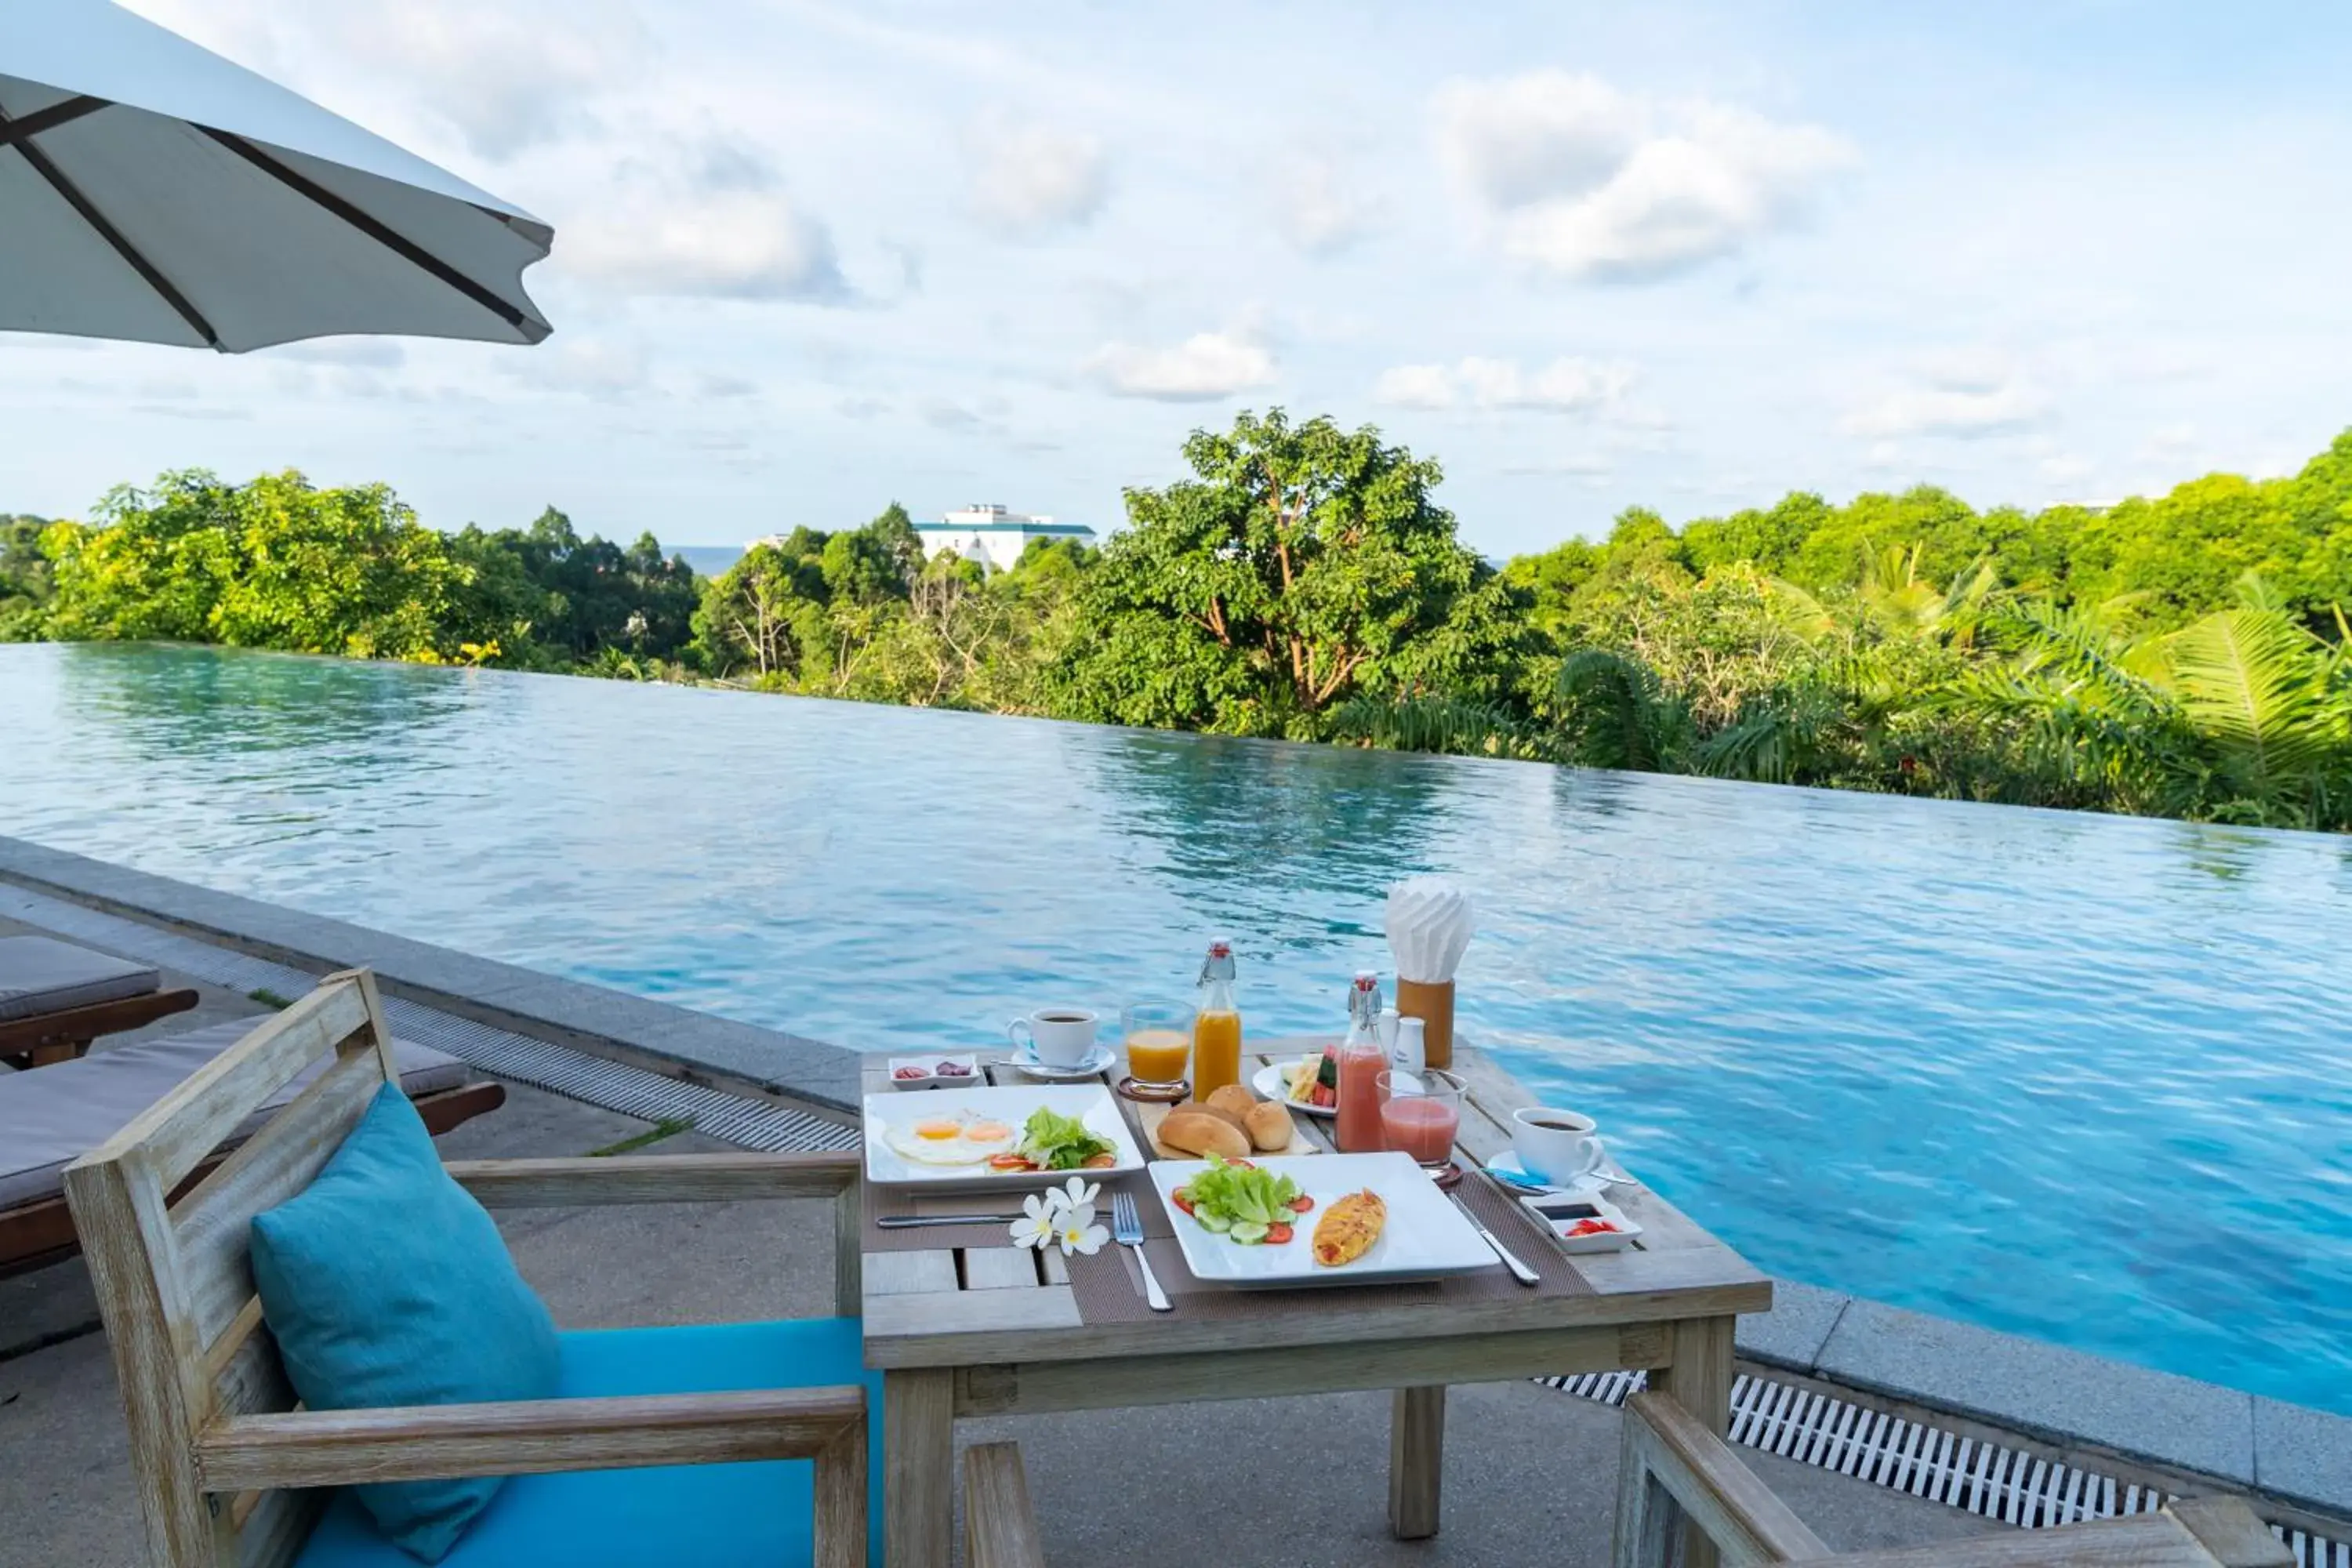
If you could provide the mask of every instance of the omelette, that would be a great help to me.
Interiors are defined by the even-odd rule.
[[[1362,1256],[1378,1240],[1386,1221],[1386,1205],[1375,1192],[1366,1189],[1332,1201],[1317,1225],[1312,1237],[1312,1250],[1316,1263],[1325,1267],[1343,1267]]]

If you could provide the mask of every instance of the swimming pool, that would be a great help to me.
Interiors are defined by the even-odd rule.
[[[1384,962],[1380,895],[1395,876],[1444,869],[1474,884],[1488,913],[1462,973],[1463,1026],[1543,1094],[1590,1110],[1643,1173],[1771,1272],[2352,1415],[2352,842],[2332,837],[1214,739],[575,679],[142,647],[0,647],[0,831],[567,975],[863,1047],[985,1040],[1007,1016],[1045,1001],[1184,996],[1209,934],[1235,934],[1252,1028],[1337,1028],[1349,973]]]

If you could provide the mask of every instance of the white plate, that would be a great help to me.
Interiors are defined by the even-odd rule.
[[[1107,1087],[1097,1085],[940,1089],[914,1097],[874,1093],[864,1098],[866,1170],[867,1179],[880,1185],[936,1187],[955,1190],[1014,1190],[1066,1182],[1071,1174],[1081,1174],[1089,1182],[1140,1169],[1145,1162]],[[1081,1172],[995,1172],[984,1164],[946,1167],[927,1165],[905,1159],[889,1147],[884,1132],[890,1126],[970,1111],[1020,1128],[1040,1106],[1081,1120],[1092,1132],[1112,1143],[1116,1165]]]
[[[1203,1161],[1158,1161],[1149,1170],[1192,1272],[1202,1280],[1246,1287],[1296,1287],[1430,1279],[1500,1266],[1496,1254],[1415,1162],[1402,1152],[1380,1153],[1271,1157],[1254,1162],[1266,1170],[1288,1176],[1317,1205],[1299,1218],[1294,1240],[1286,1244],[1245,1246],[1209,1231],[1175,1206],[1170,1195],[1208,1164]],[[1311,1248],[1312,1228],[1332,1201],[1368,1187],[1382,1198],[1389,1211],[1381,1235],[1363,1256],[1345,1267],[1327,1268],[1315,1264]]]
[[[1076,1064],[1066,1066],[1045,1063],[1030,1051],[1016,1048],[1006,1059],[1009,1064],[1025,1075],[1049,1081],[1074,1081],[1097,1077],[1111,1067],[1117,1060],[1116,1053],[1105,1046],[1097,1045]]]
[[[1260,1068],[1252,1078],[1252,1087],[1261,1098],[1282,1103],[1294,1113],[1328,1119],[1336,1117],[1336,1107],[1322,1107],[1308,1103],[1289,1101],[1286,1097],[1286,1073],[1297,1065],[1298,1058],[1292,1058]],[[1421,1087],[1419,1079],[1407,1073],[1402,1081],[1409,1093],[1419,1093]]]

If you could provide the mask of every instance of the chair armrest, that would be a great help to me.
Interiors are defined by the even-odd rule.
[[[850,1151],[813,1153],[724,1153],[447,1162],[443,1168],[487,1207],[530,1207],[832,1197],[855,1186],[863,1170],[861,1154]]]
[[[214,1492],[778,1458],[819,1458],[840,1444],[862,1456],[866,1419],[865,1390],[856,1384],[829,1387],[342,1410],[229,1417],[212,1423],[196,1440],[196,1462],[205,1489]]]
[[[1623,1456],[1621,1463],[1617,1560],[1620,1563],[1645,1562],[1663,1555],[1670,1511],[1656,1509],[1652,1487],[1661,1488],[1719,1552],[1724,1568],[1803,1562],[1832,1556],[1830,1549],[1740,1461],[1729,1446],[1667,1394],[1647,1391],[1632,1395],[1625,1403]]]
[[[1045,1559],[1018,1447],[1010,1441],[970,1447],[963,1456],[966,1568],[1045,1568]]]

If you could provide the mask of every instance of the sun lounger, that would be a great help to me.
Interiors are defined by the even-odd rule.
[[[194,989],[163,991],[158,970],[45,936],[0,937],[0,1063],[21,1068],[62,1063],[83,1055],[97,1037],[139,1027],[195,1005],[199,997]]]
[[[121,1128],[263,1021],[248,1016],[166,1038],[120,1046],[31,1072],[0,1073],[0,1276],[60,1260],[79,1249],[63,1194],[62,1173],[68,1163],[102,1143]],[[403,1086],[436,1136],[504,1102],[504,1087],[491,1080],[469,1080],[466,1064],[444,1054],[397,1038],[392,1043]],[[282,1087],[229,1141],[238,1142],[299,1090],[319,1068]],[[200,1164],[192,1181],[209,1171],[215,1160]]]

